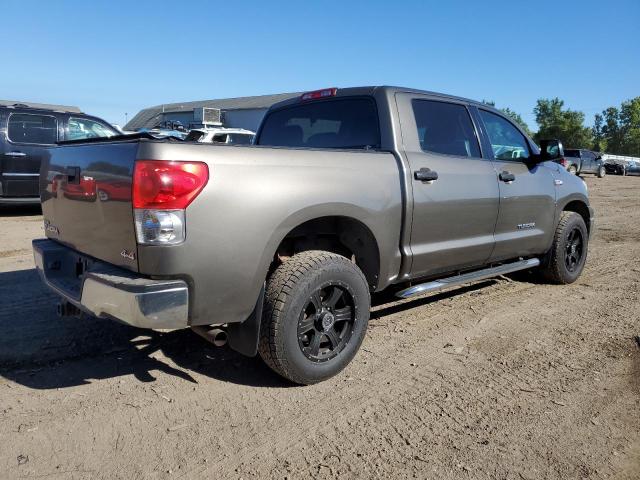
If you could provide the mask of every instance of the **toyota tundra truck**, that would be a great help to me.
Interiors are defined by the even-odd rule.
[[[594,220],[585,183],[553,161],[564,155],[558,140],[542,141],[540,148],[506,115],[480,102],[431,92],[386,86],[317,90],[272,106],[265,115],[253,145],[207,144],[138,136],[62,143],[49,149],[42,167],[40,189],[46,238],[33,241],[36,266],[45,283],[61,297],[59,312],[63,315],[87,314],[149,329],[193,329],[221,344],[226,338],[230,347],[248,356],[259,354],[275,372],[298,384],[312,384],[336,375],[355,357],[367,330],[371,293],[389,289],[403,299],[521,270],[533,270],[552,283],[572,284],[583,271]],[[93,201],[82,200],[77,190],[99,188],[115,192],[119,195],[90,195]]]

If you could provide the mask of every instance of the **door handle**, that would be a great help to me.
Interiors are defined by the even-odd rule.
[[[13,151],[11,152],[7,152],[3,155],[10,157],[25,157],[26,155],[25,153],[17,151]]]
[[[438,179],[438,173],[428,168],[422,168],[414,172],[414,179],[424,182],[434,181]]]
[[[499,174],[499,179],[504,182],[507,183],[512,183],[516,179],[514,174],[511,173],[507,171],[504,171]]]

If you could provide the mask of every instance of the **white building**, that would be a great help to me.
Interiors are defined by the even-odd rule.
[[[280,94],[224,99],[196,101],[158,105],[141,110],[125,125],[124,130],[133,131],[143,128],[151,128],[166,121],[180,121],[187,129],[191,124],[201,122],[199,118],[203,108],[216,109],[220,111],[222,124],[226,127],[239,128],[256,131],[265,113],[271,105],[290,98],[301,95],[301,93],[285,93]]]

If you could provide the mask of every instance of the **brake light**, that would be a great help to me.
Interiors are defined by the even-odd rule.
[[[568,160],[566,158],[562,157],[559,159],[559,163],[565,167],[569,166],[568,165]]]
[[[330,88],[326,89],[318,90],[305,93],[301,96],[301,100],[304,101],[309,100],[313,100],[323,98],[334,96],[337,94],[337,88]]]
[[[142,160],[135,163],[133,183],[133,207],[137,209],[145,208],[166,210],[185,209],[196,197],[202,190],[208,181],[209,175],[207,164],[199,162],[175,162],[151,160]]]
[[[133,200],[136,236],[139,244],[156,245],[174,245],[184,242],[186,233],[185,209],[196,197],[202,190],[208,181],[209,173],[207,164],[199,162],[174,162],[151,160],[142,160],[135,163],[133,182]]]

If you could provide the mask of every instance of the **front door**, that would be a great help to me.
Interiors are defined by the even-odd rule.
[[[7,130],[7,141],[0,159],[0,171],[2,175],[2,195],[6,197],[37,197],[39,193],[39,175],[41,162],[47,146],[55,144],[58,138],[58,127],[56,117],[52,115],[29,113],[10,113],[8,117]]]
[[[495,231],[495,248],[491,257],[492,262],[544,253],[550,245],[555,225],[555,186],[553,176],[551,172],[555,165],[551,163],[543,163],[533,164],[528,161],[532,155],[531,147],[525,136],[506,118],[496,113],[481,108],[477,110],[494,156],[493,162],[498,176],[500,193],[499,213]]]
[[[494,231],[498,210],[498,182],[490,159],[483,158],[477,132],[465,103],[410,93],[398,93],[396,99],[400,116],[404,153],[412,175],[411,193],[412,219],[410,245],[412,254],[411,277],[416,278],[483,264],[488,260],[494,247]]]

